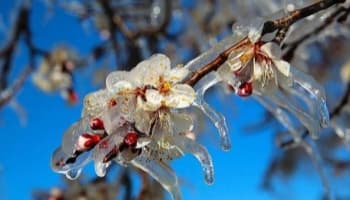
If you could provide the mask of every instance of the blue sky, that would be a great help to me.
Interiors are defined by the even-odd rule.
[[[26,109],[27,119],[26,125],[21,125],[17,115],[11,107],[7,106],[0,111],[0,171],[0,199],[18,200],[31,199],[33,189],[47,189],[53,186],[62,185],[61,177],[50,169],[49,162],[52,151],[60,144],[63,132],[73,122],[80,117],[81,103],[73,107],[69,106],[56,94],[50,95],[44,94],[33,85],[29,79],[15,99]],[[208,187],[204,182],[199,163],[193,157],[189,156],[174,162],[173,165],[181,180],[184,199],[241,199],[272,199],[276,198],[261,190],[259,186],[263,173],[272,155],[276,149],[273,142],[273,133],[269,128],[256,134],[246,135],[241,131],[244,124],[257,122],[262,116],[262,108],[252,100],[241,100],[229,95],[222,99],[216,100],[221,94],[215,92],[208,98],[213,105],[226,116],[231,132],[233,147],[230,152],[222,152],[218,146],[218,134],[210,125],[202,141],[208,148],[214,160],[215,174],[215,183]],[[94,33],[86,33],[81,29],[78,21],[72,16],[64,14],[59,9],[51,16],[46,12],[42,3],[35,2],[31,21],[35,43],[42,48],[50,49],[59,44],[72,44],[84,56],[99,40]],[[303,174],[296,176],[290,182],[278,186],[289,194],[285,199],[316,199],[320,193],[320,184],[315,174],[311,173],[309,175]],[[77,87],[80,97],[95,88],[89,81],[90,73],[82,72],[76,78]],[[8,23],[10,12],[14,7],[14,3],[10,1],[0,1],[0,12],[4,20]],[[11,78],[16,75],[26,62],[25,51],[19,52]],[[4,44],[5,39],[2,34],[0,38],[0,45]],[[306,184],[313,187],[304,187]]]

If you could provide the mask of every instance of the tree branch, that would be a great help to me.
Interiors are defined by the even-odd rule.
[[[279,36],[280,34],[280,40],[283,40],[285,34],[288,28],[293,24],[301,19],[307,17],[320,11],[328,8],[336,4],[345,2],[345,0],[322,0],[318,2],[304,8],[298,9],[292,12],[288,15],[272,21],[268,21],[264,23],[263,28],[262,35],[273,32],[277,30],[281,30]],[[202,78],[207,74],[218,69],[227,59],[230,53],[238,48],[243,45],[244,45],[250,41],[247,37],[237,43],[222,52],[215,58],[211,61],[199,69],[194,72],[184,83],[190,85],[194,85]]]
[[[31,31],[29,25],[30,11],[28,6],[23,5],[20,9],[12,31],[11,30],[12,37],[8,42],[0,51],[0,59],[4,60],[1,67],[0,82],[0,108],[10,101],[13,96],[17,93],[27,77],[28,77],[35,65],[34,60],[35,56],[38,55],[46,56],[49,54],[46,51],[38,48],[33,44]],[[8,87],[8,82],[7,78],[11,68],[13,56],[15,52],[16,48],[21,36],[24,37],[24,41],[29,51],[29,64],[28,68],[24,69],[17,79],[15,81],[12,86]]]
[[[262,35],[264,35],[268,33],[271,33],[279,29],[286,28],[284,27],[289,27],[295,23],[296,22],[300,20],[316,13],[322,10],[324,10],[334,5],[345,2],[345,0],[322,0],[318,2],[303,8],[295,10],[289,13],[290,14],[279,19],[274,20],[265,22],[263,28]]]

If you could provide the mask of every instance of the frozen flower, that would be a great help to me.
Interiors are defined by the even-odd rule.
[[[77,58],[75,54],[71,51],[65,48],[60,48],[54,49],[52,53],[46,58],[42,61],[37,71],[33,72],[33,81],[36,86],[45,92],[57,92],[55,91],[61,92],[62,96],[66,99],[68,103],[76,103],[78,97],[76,93],[73,89],[72,73],[76,66]]]
[[[129,72],[121,71],[114,72],[109,75],[106,80],[106,87],[110,92],[119,94],[132,93],[136,95],[137,97],[138,106],[147,111],[155,111],[162,107],[173,108],[185,108],[191,105],[196,97],[195,92],[192,87],[186,84],[179,83],[187,76],[189,72],[187,69],[180,67],[170,68],[170,60],[165,55],[157,54],[146,60],[140,63],[133,69]]]
[[[240,96],[250,96],[253,92],[260,93],[265,93],[278,88],[279,82],[290,79],[290,64],[287,62],[280,59],[281,55],[281,51],[278,45],[272,42],[264,43],[260,41],[253,43],[248,37],[242,46],[230,54],[227,62],[218,72],[222,77],[228,79],[236,93]],[[238,82],[232,82],[232,73],[237,80],[238,78]]]
[[[83,118],[68,129],[63,139],[62,146],[57,149],[53,155],[51,163],[53,169],[58,172],[64,174],[69,178],[74,179],[78,177],[86,164],[91,161],[95,161],[95,170],[98,176],[104,176],[108,168],[113,160],[118,163],[124,166],[133,165],[147,172],[162,184],[165,189],[169,191],[174,199],[180,199],[180,195],[178,187],[177,178],[166,162],[181,156],[185,153],[191,153],[201,162],[206,182],[213,183],[213,166],[211,158],[206,149],[193,140],[185,136],[187,132],[192,131],[192,124],[186,114],[176,114],[168,112],[160,112],[163,116],[159,116],[153,126],[151,135],[145,134],[134,128],[133,123],[125,121],[117,126],[107,121],[115,122],[120,120],[119,115],[115,115],[118,110],[118,104],[111,108],[108,108],[95,118],[89,117]],[[165,134],[170,127],[175,134],[171,135]],[[107,126],[114,126],[108,130]]]
[[[260,31],[252,28],[247,34],[248,35],[236,43],[230,53],[227,60],[217,71],[222,80],[230,86],[234,92],[240,96],[245,97],[252,95],[260,102],[271,112],[275,115],[278,120],[286,126],[293,135],[296,141],[301,141],[300,132],[295,127],[293,116],[297,117],[300,123],[307,128],[313,138],[317,138],[322,127],[326,127],[329,122],[329,116],[326,104],[324,90],[313,78],[293,67],[287,62],[281,59],[281,50],[279,46],[272,42],[266,42],[261,40]]]
[[[112,72],[106,79],[106,88],[89,94],[84,99],[84,106],[80,120],[71,126],[64,135],[61,147],[57,149],[52,158],[52,168],[56,171],[64,174],[69,178],[77,178],[81,172],[82,168],[90,161],[94,161],[96,174],[103,177],[113,161],[124,166],[132,165],[145,171],[158,181],[165,189],[169,191],[174,199],[180,199],[181,195],[179,191],[177,177],[168,165],[169,161],[180,157],[187,153],[192,154],[201,163],[206,182],[210,184],[213,180],[213,164],[207,149],[186,135],[193,135],[193,120],[185,110],[177,110],[191,106],[197,97],[192,87],[180,82],[189,74],[187,69],[178,67],[171,69],[169,60],[166,56],[158,54],[139,64],[130,72],[122,71]]]

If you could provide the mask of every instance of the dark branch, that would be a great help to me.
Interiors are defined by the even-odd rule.
[[[244,45],[245,45],[250,42],[248,38],[246,37],[240,41],[229,48],[222,52],[214,59],[199,69],[194,72],[193,73],[191,77],[184,82],[186,84],[194,86],[192,85],[194,85],[201,79],[206,75],[212,71],[214,71],[218,69],[227,59],[230,54],[230,53]]]
[[[299,9],[292,12],[288,15],[272,21],[265,22],[263,28],[262,35],[273,32],[278,30],[278,37],[275,42],[279,42],[283,40],[287,31],[290,26],[301,19],[307,17],[320,11],[328,8],[336,4],[345,2],[345,0],[323,0],[311,5],[304,8]],[[217,57],[199,69],[194,72],[190,78],[185,81],[185,83],[191,85],[195,85],[199,80],[212,71],[217,70],[227,59],[230,53],[248,42],[249,42],[248,38],[244,38],[244,39],[233,45],[219,54]]]
[[[13,28],[11,32],[12,36],[5,46],[0,50],[0,59],[3,59],[3,63],[1,67],[0,82],[0,108],[10,101],[13,96],[17,93],[27,77],[28,77],[35,65],[34,61],[35,55],[47,56],[48,52],[36,47],[32,41],[32,36],[31,31],[29,25],[30,12],[29,8],[25,5],[21,7]],[[23,71],[15,81],[12,86],[8,86],[8,80],[7,80],[12,64],[13,56],[15,52],[18,43],[22,36],[26,45],[29,51],[29,67]]]
[[[262,34],[264,35],[268,33],[271,33],[279,29],[283,29],[284,28],[289,27],[295,23],[296,22],[300,20],[316,13],[322,10],[324,10],[334,5],[345,2],[345,0],[322,0],[318,2],[306,7],[299,9],[293,11],[289,13],[289,15],[283,17],[272,21],[268,21],[264,23]]]

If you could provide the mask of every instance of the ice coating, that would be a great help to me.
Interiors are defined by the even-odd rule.
[[[207,149],[193,140],[184,136],[178,135],[173,138],[174,142],[176,143],[178,148],[183,152],[188,152],[192,154],[201,164],[203,171],[205,180],[207,184],[212,184],[214,180],[214,169],[212,160],[210,154],[209,154]]]
[[[266,97],[255,95],[254,94],[254,98],[260,102],[269,112],[273,114],[274,117],[277,117],[275,118],[289,130],[292,135],[295,142],[298,143],[301,141],[301,131],[294,127],[292,120],[286,111],[282,108],[277,105],[272,101]]]
[[[106,79],[106,89],[102,89],[87,95],[84,100],[84,106],[81,119],[72,125],[66,132],[63,138],[62,144],[58,151],[53,154],[52,168],[57,172],[65,174],[68,178],[77,178],[80,174],[83,167],[89,162],[93,160],[96,174],[101,177],[106,175],[108,167],[114,162],[124,166],[134,165],[154,177],[171,195],[173,199],[181,199],[177,178],[175,174],[168,165],[169,161],[180,158],[185,152],[193,155],[201,163],[205,181],[210,185],[214,179],[213,161],[206,148],[198,143],[195,137],[186,137],[189,133],[196,135],[192,132],[195,122],[191,117],[192,111],[188,108],[196,105],[213,120],[216,127],[220,129],[222,140],[223,149],[227,150],[230,146],[227,127],[223,116],[214,111],[203,101],[196,101],[197,93],[193,87],[182,82],[189,74],[189,69],[178,66],[171,69],[169,58],[161,54],[157,54],[152,56],[147,60],[141,62],[130,71],[116,71],[109,74]],[[203,98],[206,90],[220,81],[219,76],[212,80],[213,76],[208,76],[206,80],[210,84],[202,83],[198,84],[200,97]]]
[[[168,165],[160,161],[153,160],[148,158],[146,154],[142,154],[130,162],[132,163],[131,164],[140,169],[146,172],[150,175],[156,180],[170,193],[173,200],[181,200],[181,194],[179,188],[177,176],[175,174]]]
[[[217,76],[216,72],[212,72],[203,78],[200,82],[196,84],[197,97],[195,101],[194,106],[198,107],[212,122],[218,130],[220,135],[221,141],[221,145],[222,149],[228,151],[231,147],[231,143],[227,126],[226,121],[224,116],[216,111],[210,106],[205,102],[204,97],[206,91],[211,87],[220,82],[221,82],[221,80],[219,76]]]

